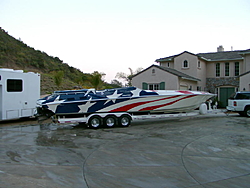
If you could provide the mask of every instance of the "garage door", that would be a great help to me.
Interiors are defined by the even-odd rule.
[[[188,86],[184,86],[180,85],[180,90],[188,90]]]
[[[228,104],[228,98],[229,98],[231,94],[235,92],[235,88],[229,87],[230,88],[224,87],[226,88],[222,87],[224,88],[220,88],[220,94],[219,92],[220,96],[219,94],[219,100],[221,103],[220,102],[220,107],[226,107]]]

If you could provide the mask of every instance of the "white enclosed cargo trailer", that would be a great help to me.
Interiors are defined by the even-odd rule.
[[[23,70],[4,69],[0,69],[0,120],[7,120],[16,119],[24,117],[30,117],[34,115],[36,108],[36,102],[40,97],[40,74],[31,72],[24,73]]]

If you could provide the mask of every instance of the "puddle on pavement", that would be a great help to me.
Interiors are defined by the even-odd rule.
[[[0,131],[7,135],[11,135],[12,139],[13,137],[14,139],[15,135],[20,137],[20,135],[29,137],[33,137],[34,142],[39,146],[57,147],[78,148],[72,140],[77,136],[78,136],[78,132],[84,132],[84,127],[81,127],[82,131],[80,131],[80,127],[78,125],[76,129],[73,128],[77,125],[72,124],[68,124],[60,125],[53,123],[30,124],[30,125],[27,124],[23,125],[19,125],[15,124],[11,124],[2,126],[0,126]],[[13,153],[8,153],[9,157],[15,159]],[[32,135],[30,134],[28,133],[32,133]]]
[[[38,132],[38,135],[36,139],[36,144],[39,146],[57,147],[60,146],[60,147],[73,148],[79,148],[76,145],[70,137],[65,138],[65,136],[61,136],[61,134],[58,135],[57,132],[53,131],[40,131],[42,132]]]

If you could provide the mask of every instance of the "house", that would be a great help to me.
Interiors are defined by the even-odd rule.
[[[156,90],[156,89],[179,90],[192,90],[207,91],[218,94],[218,99],[222,107],[226,107],[228,97],[234,92],[240,90],[250,90],[250,49],[238,51],[224,51],[223,47],[219,46],[216,52],[195,54],[185,51],[179,54],[162,58],[156,59],[156,62],[160,65],[153,65],[133,76],[132,81],[132,85],[144,89],[151,89]]]

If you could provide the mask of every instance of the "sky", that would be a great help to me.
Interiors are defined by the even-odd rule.
[[[129,68],[135,71],[138,68],[146,68],[156,63],[156,59],[174,55],[187,51],[195,54],[197,53],[216,52],[218,46],[223,45],[225,51],[250,49],[250,0],[244,0],[127,0],[10,0],[0,0],[0,26],[12,36],[23,41],[27,45],[41,51],[46,52],[49,56],[57,57],[69,65],[79,69],[85,73],[101,72],[106,74],[105,81],[110,82],[115,79],[118,72],[123,72],[129,75]]]

